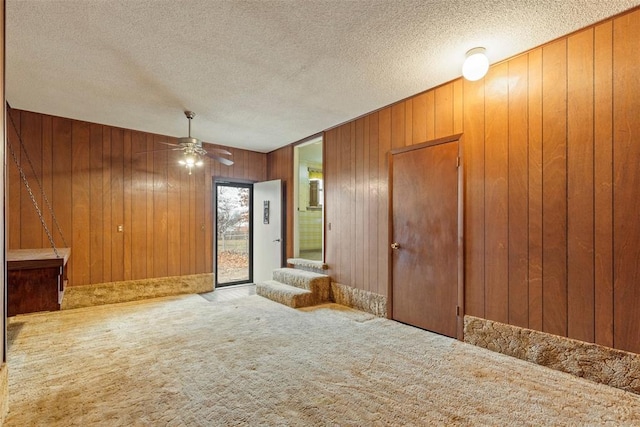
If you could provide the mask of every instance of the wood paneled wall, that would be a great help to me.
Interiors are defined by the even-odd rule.
[[[178,165],[170,152],[147,152],[164,148],[158,141],[175,142],[174,138],[17,110],[10,110],[7,132],[10,143],[18,153],[20,147],[13,121],[20,133],[37,175],[51,204],[72,254],[68,265],[70,285],[78,285],[213,272],[213,244],[212,177],[218,177],[260,181],[266,179],[266,154],[226,147],[233,153],[234,166],[228,167],[208,159],[203,168],[194,169],[192,175]],[[8,158],[8,247],[12,249],[50,247],[49,242],[13,161]],[[52,221],[34,177],[22,152],[20,158],[39,205],[59,247],[65,246]],[[123,232],[118,232],[118,225],[123,225]]]
[[[388,153],[391,149],[424,142],[429,140],[462,132],[462,82],[458,80],[330,130],[325,133],[325,163],[324,172],[325,182],[326,262],[329,266],[332,277],[337,282],[386,296],[388,289]]]
[[[465,313],[475,316],[640,353],[640,221],[640,60],[640,10],[635,10],[492,66],[485,79],[475,82],[457,80],[325,132],[326,256],[334,281],[383,295],[388,293],[388,172],[387,157],[389,150],[461,132],[465,173]]]
[[[285,235],[282,237],[286,240],[285,254],[285,258],[292,258],[294,253],[293,236],[294,217],[293,206],[293,181],[294,177],[293,172],[293,145],[288,145],[267,154],[267,163],[268,167],[267,180],[281,179],[284,193],[283,197],[285,206],[284,221]]]

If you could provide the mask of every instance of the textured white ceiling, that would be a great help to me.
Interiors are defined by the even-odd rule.
[[[185,108],[196,112],[192,135],[209,142],[267,152],[335,125],[458,77],[466,50],[484,45],[492,63],[506,58],[640,4],[638,0],[192,0],[6,0],[6,94],[11,107],[172,136],[186,136],[188,124],[182,112]]]

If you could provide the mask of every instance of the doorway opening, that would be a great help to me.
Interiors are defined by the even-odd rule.
[[[249,283],[253,281],[252,259],[253,255],[253,232],[252,228],[253,214],[253,185],[245,183],[218,181],[215,184],[215,209],[216,213],[215,234],[215,286],[220,287]]]
[[[324,192],[323,163],[323,139],[321,135],[294,147],[294,257],[319,261],[323,261],[324,233]]]

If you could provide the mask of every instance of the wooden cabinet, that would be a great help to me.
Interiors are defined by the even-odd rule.
[[[63,298],[66,279],[66,266],[70,253],[70,248],[59,248],[57,257],[52,249],[24,249],[7,251],[7,284],[8,316],[41,311],[58,311]]]

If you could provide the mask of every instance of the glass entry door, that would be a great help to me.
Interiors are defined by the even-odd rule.
[[[248,283],[253,282],[252,265],[252,220],[253,216],[252,209],[253,188],[252,184],[228,182],[215,182],[216,225],[215,260],[216,287]]]

